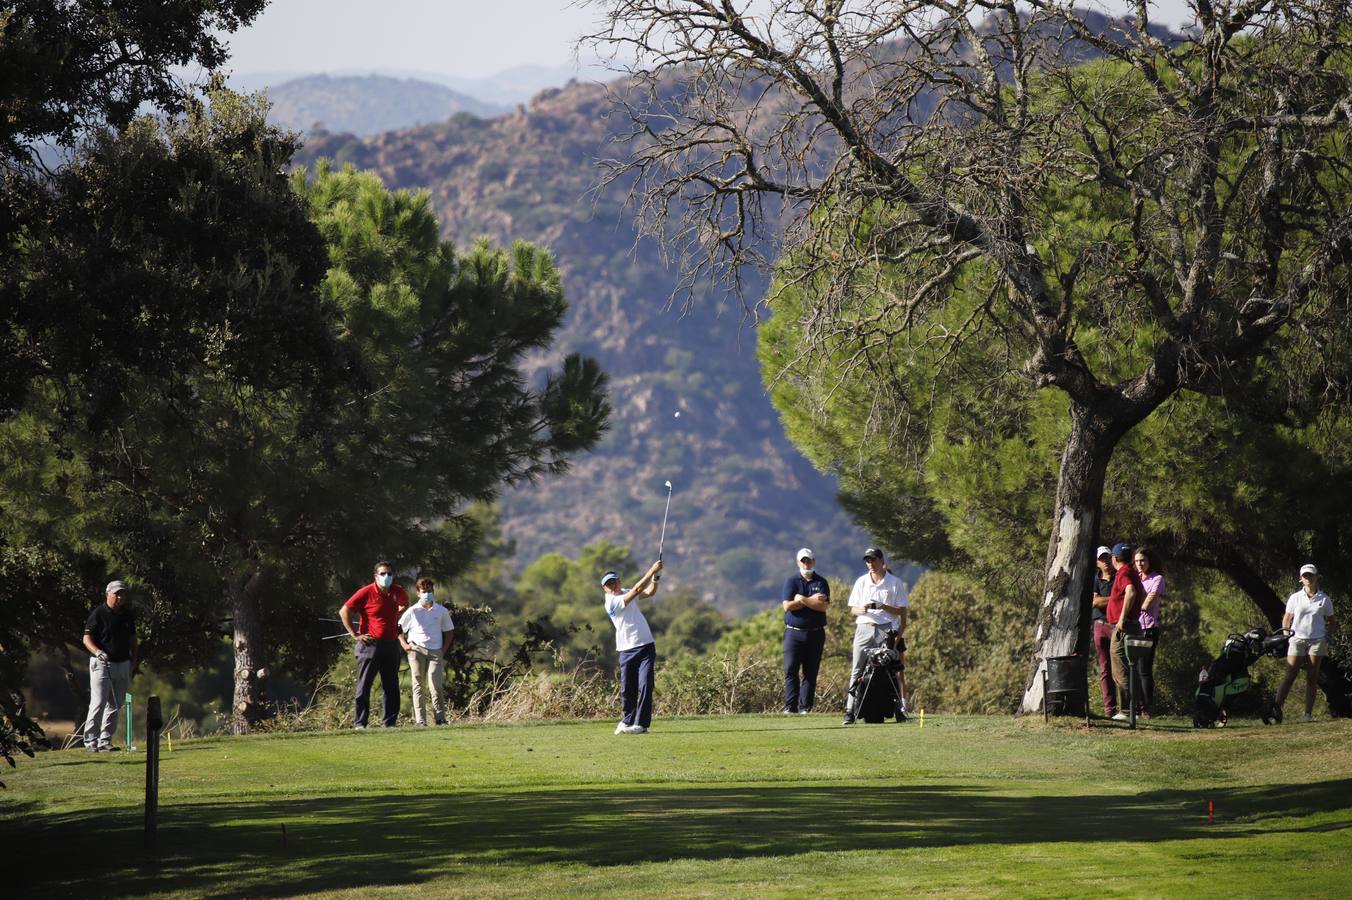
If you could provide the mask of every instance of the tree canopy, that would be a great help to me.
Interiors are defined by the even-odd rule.
[[[1145,4],[1118,21],[1061,2],[913,4],[894,9],[844,2],[789,0],[763,5],[680,0],[652,3],[597,0],[606,20],[593,43],[637,61],[649,88],[627,102],[639,141],[632,159],[615,163],[612,178],[633,178],[652,232],[682,248],[692,276],[726,274],[765,260],[762,237],[784,221],[780,288],[801,291],[806,303],[794,365],[803,378],[873,369],[904,415],[870,422],[871,432],[904,460],[923,453],[957,383],[975,386],[964,402],[998,405],[1016,381],[1061,395],[1065,408],[1044,562],[1038,577],[1035,647],[1023,708],[1039,707],[1039,660],[1083,648],[1087,617],[1083,614],[1109,461],[1125,436],[1182,391],[1224,397],[1246,383],[1279,343],[1301,364],[1280,372],[1306,384],[1323,374],[1336,399],[1344,389],[1321,349],[1344,342],[1352,227],[1345,203],[1352,61],[1348,6],[1331,0],[1197,4],[1195,31],[1185,38],[1153,25]],[[962,470],[969,478],[999,478],[998,460],[980,460]],[[919,525],[935,514],[923,501],[903,504]]]

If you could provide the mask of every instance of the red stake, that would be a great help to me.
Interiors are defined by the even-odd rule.
[[[1208,803],[1208,822],[1213,824],[1214,820],[1214,802],[1209,800]]]

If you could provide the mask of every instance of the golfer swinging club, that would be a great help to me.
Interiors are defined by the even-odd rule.
[[[651,724],[656,653],[654,640],[647,622],[636,601],[641,597],[652,597],[657,591],[656,577],[663,566],[659,558],[631,589],[622,588],[618,573],[608,571],[600,578],[605,594],[605,609],[616,629],[616,648],[618,652],[622,685],[623,717],[615,729],[615,734],[645,734]]]

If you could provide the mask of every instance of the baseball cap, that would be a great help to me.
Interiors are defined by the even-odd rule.
[[[619,577],[617,573],[612,571],[607,571],[602,577],[600,583],[603,588],[610,580],[618,580]]]
[[[105,593],[115,593],[119,591],[123,591],[128,590],[127,586],[121,580],[113,580],[106,585]]]
[[[1303,576],[1307,574],[1318,576],[1318,571],[1315,565],[1311,564],[1306,564],[1301,567],[1299,574]]]
[[[1095,556],[1096,559],[1100,558],[1106,555],[1111,556],[1112,552],[1110,548],[1106,546],[1098,546]]]
[[[1124,560],[1131,553],[1131,546],[1123,541],[1114,546],[1111,551],[1113,556]]]
[[[795,562],[805,559],[810,559],[815,561],[815,555],[811,549],[804,547],[798,551],[795,557]]]
[[[871,558],[886,559],[882,551],[874,547],[870,547],[864,551],[863,558],[866,560]]]

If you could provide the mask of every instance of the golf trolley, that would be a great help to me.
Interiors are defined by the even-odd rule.
[[[892,647],[893,640],[890,636],[887,644],[864,651],[865,667],[863,672],[850,687],[855,714],[864,721],[873,725],[893,716],[898,723],[906,721],[907,717],[903,709],[899,677],[904,665],[901,656],[905,649],[904,639],[896,636],[897,649]]]
[[[1195,701],[1193,723],[1196,728],[1224,726],[1228,719],[1228,704],[1235,697],[1247,691],[1251,684],[1248,668],[1264,656],[1278,658],[1286,656],[1291,630],[1283,629],[1270,634],[1260,627],[1241,634],[1233,633],[1228,636],[1217,658],[1201,670]],[[1282,711],[1274,700],[1264,700],[1261,717],[1264,724],[1281,723]]]

